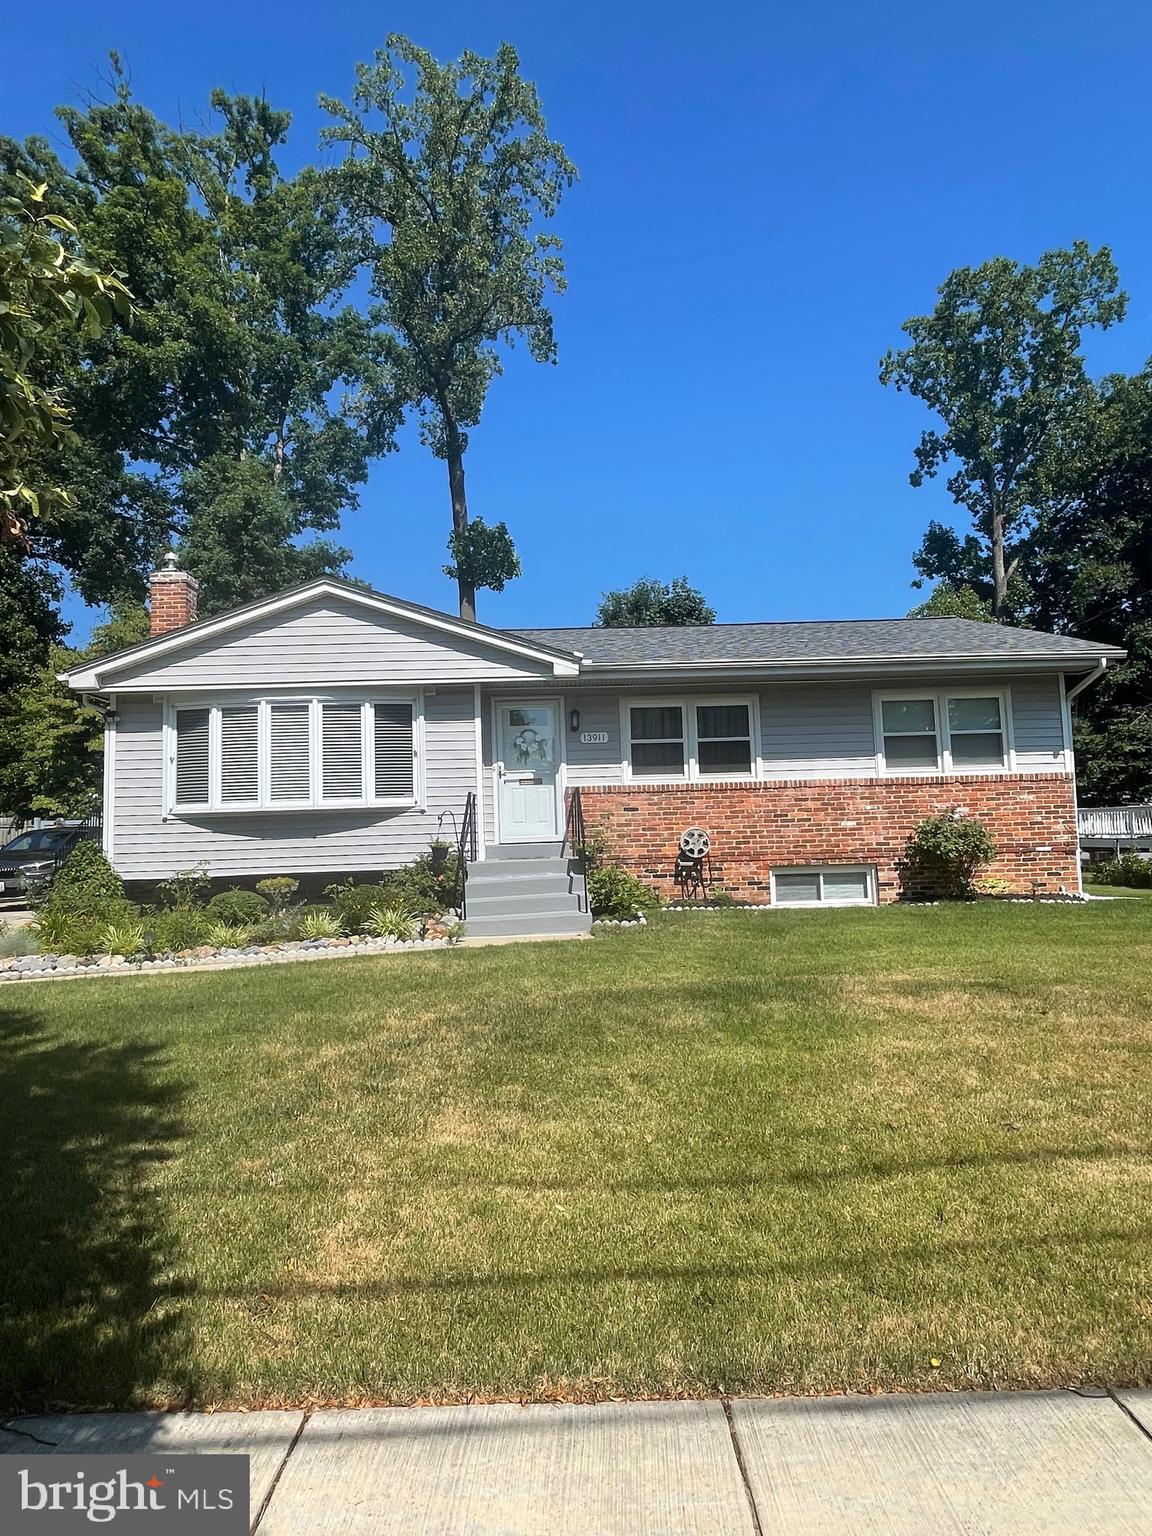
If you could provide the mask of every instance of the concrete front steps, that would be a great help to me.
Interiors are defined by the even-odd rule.
[[[580,909],[584,883],[572,860],[562,856],[562,843],[556,842],[492,845],[484,860],[469,862],[466,889],[466,937],[513,936],[544,934],[564,935],[590,932],[591,916]]]

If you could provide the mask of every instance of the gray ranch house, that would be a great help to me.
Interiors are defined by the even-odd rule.
[[[127,883],[151,883],[199,863],[217,880],[244,883],[272,874],[336,878],[401,866],[425,852],[434,838],[465,839],[469,932],[563,932],[588,926],[572,854],[576,825],[640,877],[671,896],[678,840],[692,826],[709,831],[715,883],[740,900],[795,906],[876,904],[902,895],[900,859],[921,818],[942,810],[983,818],[998,847],[992,874],[1023,894],[1080,889],[1070,702],[1124,652],[1068,637],[956,619],[727,624],[695,628],[501,630],[471,623],[339,580],[323,579],[196,623],[196,583],[186,573],[165,568],[152,581],[152,639],[66,673],[65,680],[106,710],[104,837],[107,854]]]

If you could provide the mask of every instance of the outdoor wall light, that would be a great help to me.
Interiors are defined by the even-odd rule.
[[[574,733],[578,731],[580,727],[580,709],[574,708],[569,711],[569,724],[570,730]]]

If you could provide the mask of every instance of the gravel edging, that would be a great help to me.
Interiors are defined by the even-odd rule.
[[[92,964],[71,964],[61,968],[45,966],[18,970],[8,969],[0,972],[0,986],[9,983],[43,981],[63,981],[97,978],[232,970],[297,962],[420,952],[458,947],[457,941],[440,938],[406,941],[368,940],[362,943],[295,949],[264,950],[254,953],[183,959],[130,962],[126,960]]]

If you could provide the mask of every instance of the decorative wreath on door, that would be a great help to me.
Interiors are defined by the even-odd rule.
[[[513,740],[512,744],[520,766],[526,766],[533,762],[545,762],[548,755],[547,751],[548,743],[547,739],[541,738],[535,728],[530,726],[522,729]]]

